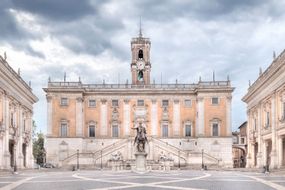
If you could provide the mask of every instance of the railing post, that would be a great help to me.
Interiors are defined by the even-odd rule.
[[[202,149],[202,169],[204,169],[204,157],[203,159],[204,155],[204,149]]]
[[[79,170],[79,149],[77,149],[77,170]]]

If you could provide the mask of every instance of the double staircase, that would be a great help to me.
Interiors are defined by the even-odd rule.
[[[147,165],[157,165],[159,161],[159,153],[163,152],[167,155],[171,155],[171,158],[174,162],[174,167],[178,167],[182,169],[201,169],[202,162],[209,168],[219,168],[222,161],[222,158],[217,158],[206,152],[192,150],[190,151],[184,150],[168,143],[158,138],[150,137],[149,140],[149,145],[152,144],[153,149],[148,151],[152,152],[148,155]],[[114,153],[119,151],[123,154],[124,166],[125,169],[129,169],[131,165],[134,165],[135,161],[133,156],[127,154],[128,147],[132,147],[133,139],[129,138],[130,139],[121,139],[101,149],[97,150],[93,152],[75,152],[61,161],[61,168],[71,168],[77,165],[78,160],[80,164],[80,168],[90,168],[94,169],[99,168],[104,168],[108,167],[108,162]]]

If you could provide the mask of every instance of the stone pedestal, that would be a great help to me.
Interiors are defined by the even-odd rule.
[[[110,160],[111,166],[112,167],[112,171],[118,171],[123,170],[123,160]]]
[[[147,153],[145,152],[139,152],[135,153],[136,160],[136,164],[135,171],[138,172],[147,172],[146,161]]]

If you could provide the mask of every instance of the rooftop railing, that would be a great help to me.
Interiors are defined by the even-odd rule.
[[[231,87],[230,81],[214,81],[204,82],[200,81],[199,83],[185,84],[155,84],[143,85],[123,84],[83,84],[80,82],[49,82],[48,85],[49,88],[58,88],[56,87],[63,88],[77,88],[96,89],[186,89],[205,88],[209,88],[209,87],[213,88],[218,87],[216,88],[225,87]]]

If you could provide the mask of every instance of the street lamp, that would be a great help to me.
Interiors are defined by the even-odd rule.
[[[181,146],[181,142],[179,142],[180,147],[179,145],[178,158],[178,167],[180,171],[180,152]]]
[[[204,153],[204,149],[202,149],[202,169],[204,169],[204,159],[203,161]]]
[[[77,149],[77,170],[79,170],[79,149]]]

